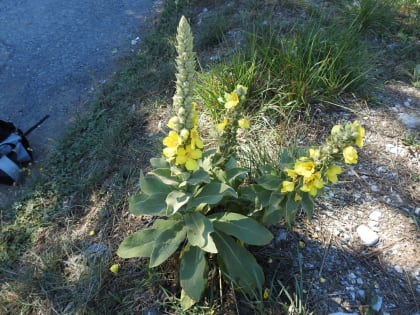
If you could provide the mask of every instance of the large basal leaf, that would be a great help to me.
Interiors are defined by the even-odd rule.
[[[155,169],[148,173],[157,177],[165,184],[177,187],[178,184],[179,186],[180,181],[178,178],[173,176],[171,170],[167,168],[163,168],[159,169]]]
[[[125,238],[118,248],[117,255],[122,258],[145,257],[150,257],[156,238],[160,231],[153,229],[147,229],[135,233]]]
[[[152,252],[150,256],[150,261],[149,265],[151,268],[157,266],[161,264],[169,258],[178,248],[181,243],[185,240],[186,236],[186,229],[183,221],[167,220],[173,222],[173,224],[160,234],[156,239]]]
[[[210,234],[214,231],[212,222],[205,216],[198,212],[192,212],[184,214],[184,218],[187,229],[187,236],[188,240],[191,245],[196,246],[207,252],[213,253],[217,253],[217,249],[212,238]]]
[[[202,204],[214,205],[218,203],[222,200],[224,196],[229,196],[237,198],[237,194],[235,190],[231,187],[225,184],[218,182],[212,182],[207,184],[200,190],[198,194],[194,196],[188,204],[187,209],[192,209]]]
[[[191,196],[191,194],[180,191],[172,191],[167,195],[166,199],[167,211],[168,215],[172,215],[175,213],[184,205],[190,200]]]
[[[152,195],[158,193],[164,193],[168,194],[172,189],[173,191],[173,187],[162,182],[159,177],[153,176],[145,176],[141,175],[140,180],[140,186],[142,193],[144,193],[148,195]]]
[[[214,240],[218,249],[218,257],[221,261],[224,270],[227,274],[228,279],[230,280],[240,289],[251,295],[255,295],[259,296],[261,293],[264,281],[264,274],[262,269],[252,254],[242,246],[235,242],[235,240],[229,236],[219,231],[214,231]]]
[[[266,228],[253,219],[249,217],[236,213],[228,212],[223,213],[218,213],[210,215],[209,218],[213,223],[215,229],[219,230],[229,235],[233,236],[242,241],[248,244],[261,246],[268,244],[272,240],[273,236],[271,232]]]
[[[166,210],[167,206],[166,207],[165,199],[168,193],[158,193],[151,195],[141,193],[137,195],[130,197],[129,202],[129,210],[132,214],[137,215],[155,215],[164,214]]]
[[[204,252],[200,248],[193,246],[187,246],[184,250],[181,257],[180,264],[180,283],[182,288],[188,296],[196,302],[200,300],[202,294],[206,286],[207,280],[207,273],[208,271],[206,258]]]

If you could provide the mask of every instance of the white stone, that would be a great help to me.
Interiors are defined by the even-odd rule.
[[[377,244],[379,240],[379,237],[377,233],[371,230],[368,226],[364,225],[361,225],[357,227],[356,231],[362,242],[364,244],[367,246],[373,246]]]
[[[407,155],[407,151],[404,148],[396,146],[392,144],[387,144],[386,143],[385,148],[386,151],[396,155],[403,156]]]
[[[371,220],[378,221],[381,219],[382,219],[382,213],[376,210],[374,211],[371,213],[370,213],[369,217]]]
[[[418,216],[420,216],[420,207],[417,207],[415,210],[415,214]]]

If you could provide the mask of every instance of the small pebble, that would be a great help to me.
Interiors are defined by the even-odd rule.
[[[380,190],[378,186],[376,185],[371,185],[370,187],[373,192],[379,192]]]
[[[395,265],[394,268],[394,270],[398,272],[399,273],[403,273],[403,272],[402,268],[398,265]]]
[[[379,240],[379,237],[377,233],[371,230],[368,226],[364,225],[360,225],[356,230],[363,244],[369,246],[373,246],[377,244]]]
[[[372,212],[369,216],[370,219],[376,221],[380,221],[378,220],[382,219],[382,213],[376,210]]]

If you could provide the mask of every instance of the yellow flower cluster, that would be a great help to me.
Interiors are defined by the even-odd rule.
[[[359,123],[358,121],[353,121],[355,122],[344,125],[336,125],[332,128],[331,133],[332,138],[334,142],[341,142],[345,144],[345,146],[342,151],[345,164],[357,164],[358,159],[358,155],[356,149],[351,145],[347,145],[349,141],[351,142],[360,148],[362,148],[364,144],[365,130]]]
[[[242,85],[237,85],[234,91],[230,93],[225,93],[223,98],[219,98],[220,102],[224,103],[224,107],[229,110],[235,108],[241,101],[245,100],[248,88]],[[217,129],[220,131],[224,131],[231,121],[232,120],[226,117],[223,117],[223,121],[217,125]],[[248,129],[250,126],[249,120],[243,117],[237,120],[238,126],[243,129]]]
[[[179,117],[177,116],[172,117],[168,122],[167,126],[172,129],[169,133],[168,136],[163,139],[163,143],[165,147],[163,150],[163,154],[167,161],[173,162],[177,165],[185,165],[186,170],[193,171],[198,168],[198,161],[202,156],[203,143],[199,135],[197,127],[198,124],[195,106],[197,105],[194,102],[191,112],[193,128],[189,130],[185,128],[182,128],[182,124],[179,123]]]
[[[353,145],[363,148],[365,131],[356,120],[355,122],[334,126],[331,131],[331,139],[327,144],[316,149],[309,149],[309,157],[301,157],[294,163],[293,168],[287,168],[284,170],[288,178],[282,182],[281,193],[285,193],[296,192],[295,197],[295,201],[299,201],[303,198],[297,191],[307,192],[312,196],[316,196],[319,190],[323,188],[325,181],[332,183],[339,181],[337,175],[342,174],[341,166],[334,164],[338,161],[342,160],[347,164],[356,164],[358,159],[357,152]],[[338,156],[342,153],[342,159]]]
[[[309,157],[302,157],[297,161],[295,163],[293,169],[286,168],[285,171],[288,176],[291,180],[286,180],[282,182],[281,193],[293,192],[298,185],[301,192],[306,192],[315,197],[318,191],[324,187],[324,180],[315,159],[311,156]],[[328,181],[333,183],[338,181],[337,175],[342,172],[341,167],[337,165],[333,165],[325,171],[325,176]],[[295,201],[301,200],[301,196],[297,193],[295,197]],[[319,150],[315,150],[311,152],[319,153]]]

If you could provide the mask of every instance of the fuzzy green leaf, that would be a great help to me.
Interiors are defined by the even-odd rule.
[[[192,212],[184,215],[184,218],[187,229],[187,234],[188,240],[191,245],[196,246],[207,252],[213,253],[217,253],[217,249],[212,238],[210,234],[214,231],[212,222],[205,216],[198,212]]]
[[[171,215],[175,213],[184,205],[190,200],[191,196],[192,195],[181,191],[172,191],[167,195],[166,200],[166,201],[168,212]]]
[[[263,176],[258,180],[258,184],[265,189],[273,191],[279,191],[282,183],[282,179],[279,176],[268,174]]]
[[[118,248],[117,255],[122,258],[145,257],[150,257],[156,238],[160,231],[153,229],[147,229],[145,230],[139,231],[125,238]]]
[[[255,258],[247,249],[240,245],[231,237],[219,231],[214,231],[214,240],[218,249],[218,257],[221,261],[221,265],[225,272],[228,279],[230,280],[240,289],[251,295],[260,295],[264,281],[264,274],[262,268],[257,262]]]
[[[178,248],[181,243],[185,240],[186,234],[186,229],[183,221],[167,220],[172,223],[172,224],[155,239],[155,243],[152,252],[150,256],[150,261],[149,266],[152,268],[157,266],[161,264],[169,258]]]
[[[189,297],[196,302],[200,300],[202,294],[206,286],[207,280],[207,271],[208,271],[206,258],[204,252],[200,248],[193,246],[187,246],[183,251],[180,262],[180,283],[182,288]]]
[[[169,168],[169,164],[166,160],[165,158],[161,157],[159,158],[152,158],[150,159],[150,163],[153,169],[160,169]]]
[[[237,179],[243,180],[247,174],[249,172],[245,169],[241,168],[233,168],[226,171],[226,175],[227,181],[229,184],[233,184],[233,182]]]
[[[295,221],[296,216],[299,204],[292,198],[292,195],[289,195],[289,198],[287,199],[285,213],[285,220],[286,222],[289,226],[293,224]]]
[[[137,215],[156,215],[163,214],[166,210],[166,206],[165,199],[168,193],[157,193],[150,196],[142,193],[137,195],[130,197],[129,202],[129,210],[132,214]]]
[[[209,216],[209,219],[212,220],[215,229],[219,230],[229,235],[233,236],[242,241],[248,244],[261,246],[268,244],[272,240],[273,236],[271,232],[252,218],[236,213],[224,212],[226,213],[217,213]]]
[[[310,218],[312,218],[313,214],[314,205],[314,201],[312,197],[311,197],[309,193],[304,193],[302,196],[301,204],[304,211],[306,215]]]
[[[204,183],[210,183],[211,180],[208,174],[203,168],[199,168],[198,170],[194,171],[191,175],[191,177],[187,180],[188,184],[193,185],[198,185]]]
[[[168,194],[173,188],[170,186],[164,183],[160,180],[160,178],[153,176],[145,176],[141,175],[140,180],[140,186],[142,193],[144,193],[148,195],[152,195],[158,193],[164,193]]]
[[[218,182],[211,182],[203,187],[198,194],[194,196],[188,204],[187,209],[192,209],[202,204],[211,205],[217,204],[222,200],[224,196],[229,196],[237,198],[237,194],[235,190],[231,187],[225,184]]]
[[[279,192],[274,192],[270,195],[269,200],[269,205],[265,210],[264,215],[262,220],[265,225],[268,225],[277,224],[284,215],[285,205],[285,196],[283,195]]]
[[[173,176],[171,170],[167,168],[162,168],[158,169],[155,169],[148,173],[151,175],[153,175],[157,177],[165,184],[173,186],[177,186],[181,182],[178,178]]]
[[[144,257],[150,257],[157,237],[163,232],[170,228],[177,221],[169,220],[157,219],[153,224],[151,228],[139,231],[125,238],[123,242],[121,243],[117,252],[118,255],[123,258]]]

